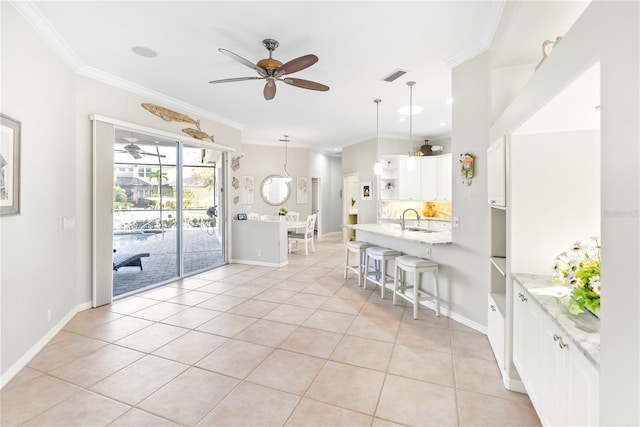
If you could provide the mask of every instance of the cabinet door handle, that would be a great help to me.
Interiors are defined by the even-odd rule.
[[[490,200],[491,205],[492,204],[495,204],[497,202],[494,200]]]
[[[556,342],[560,340],[562,338],[556,334],[553,335],[553,340]]]
[[[525,294],[519,293],[518,294],[519,299],[523,302],[527,301],[527,298],[523,295]]]
[[[494,311],[496,311],[496,307],[494,305],[490,305],[491,312],[492,311],[496,312]]]
[[[565,344],[562,339],[560,339],[558,344],[561,349],[564,349],[568,347],[568,344]]]

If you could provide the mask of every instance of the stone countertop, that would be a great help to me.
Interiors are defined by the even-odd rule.
[[[444,245],[452,243],[452,235],[451,231],[432,231],[428,232],[420,231],[401,230],[400,225],[392,223],[387,223],[385,224],[359,224],[345,225],[344,227],[382,235],[388,237],[431,245]]]
[[[512,273],[512,277],[526,289],[532,298],[567,335],[573,344],[599,369],[600,363],[600,320],[590,313],[586,312],[576,315],[570,313],[561,298],[567,296],[570,291],[566,287],[552,282],[553,276]]]

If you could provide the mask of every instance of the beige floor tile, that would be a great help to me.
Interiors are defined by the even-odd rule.
[[[293,306],[285,304],[282,304],[264,317],[264,319],[282,322],[291,324],[300,325],[306,321],[314,312],[316,310],[310,308]]]
[[[480,359],[454,356],[454,363],[457,390],[465,390],[510,400],[521,402],[529,402],[528,395],[510,391],[504,388],[500,371],[495,361],[489,361]]]
[[[263,277],[275,279],[277,279],[281,281],[287,281],[284,279],[287,279],[294,275],[295,271],[288,270],[282,269],[277,269],[269,272],[265,273]]]
[[[79,358],[70,363],[51,371],[51,375],[82,387],[87,388],[139,359],[143,357],[144,353],[115,345],[107,345],[85,356]]]
[[[262,345],[272,347],[276,347],[282,343],[298,326],[294,325],[271,321],[262,319],[253,324],[234,337],[236,339]]]
[[[450,387],[455,387],[452,355],[448,353],[430,351],[417,347],[396,344],[394,348],[388,370],[389,373],[410,378],[426,381]]]
[[[190,277],[174,282],[169,285],[170,286],[186,290],[193,290],[198,289],[210,283],[212,281],[205,278],[194,277]]]
[[[406,305],[402,319],[402,322],[411,325],[423,327],[437,327],[446,329],[450,328],[449,320],[450,319],[443,315],[437,316],[433,310],[427,309],[423,309],[419,310],[419,315],[418,319],[413,319],[413,309],[412,305]]]
[[[177,362],[171,361],[150,355],[148,355],[132,364],[108,377],[91,387],[91,390],[101,394],[131,405],[135,405],[141,401],[188,368],[188,366]]]
[[[44,375],[43,373],[34,369],[30,368],[27,366],[22,369],[2,388],[2,392],[6,392],[12,388],[23,384],[32,380],[40,376]]]
[[[44,411],[50,408],[81,391],[81,389],[77,387],[65,382],[47,375],[41,375],[29,381],[6,390],[3,388],[0,392],[2,406],[2,410],[0,414],[0,425],[5,426],[15,426],[23,423]]]
[[[188,332],[187,329],[165,324],[156,323],[148,327],[132,334],[115,342],[115,344],[126,347],[146,353],[150,353]]]
[[[375,410],[385,374],[381,372],[330,361],[327,362],[307,392],[305,396],[320,401],[367,414],[373,414]]]
[[[168,324],[189,329],[193,329],[214,318],[223,312],[196,307],[190,307],[185,310],[163,320],[162,323]]]
[[[173,303],[165,302],[159,302],[159,303],[150,307],[140,310],[130,316],[157,322],[176,314],[188,308],[187,306],[182,305]]]
[[[228,310],[229,313],[238,314],[246,316],[261,318],[263,317],[276,308],[281,304],[277,303],[257,300],[255,299],[250,299]]]
[[[298,327],[280,346],[280,348],[317,357],[328,358],[340,341],[342,334],[312,328]]]
[[[541,424],[535,411],[530,403],[517,402],[465,391],[458,389],[457,394],[458,411],[459,415],[460,425],[511,426],[540,426]]]
[[[283,303],[296,294],[296,291],[272,288],[265,291],[257,295],[254,299],[264,301],[278,303]]]
[[[248,381],[291,393],[301,395],[305,392],[320,370],[324,366],[325,360],[320,358],[282,350],[276,350],[257,367],[247,378]]]
[[[153,352],[154,355],[180,362],[185,364],[192,365],[228,341],[228,339],[220,336],[197,331],[190,331]]]
[[[302,307],[314,308],[318,308],[325,303],[328,298],[329,297],[301,292],[293,296],[285,302],[288,304]]]
[[[59,341],[54,344],[46,346],[28,363],[29,367],[45,372],[48,372],[56,368],[64,365],[107,345],[104,341],[98,340],[80,335],[72,334],[68,334],[64,339]]]
[[[324,268],[317,270],[321,273],[321,277],[319,276],[316,282],[321,285],[340,286],[340,287],[345,284],[345,280],[343,277],[343,270],[338,274],[331,274],[331,270]]]
[[[486,335],[469,327],[461,323],[454,320],[450,319],[450,329],[459,331],[473,333],[483,335]]]
[[[248,299],[236,297],[223,295],[216,295],[209,299],[198,305],[199,308],[204,308],[212,310],[222,311],[226,311],[246,301]]]
[[[251,281],[254,277],[250,275],[238,274],[231,274],[224,277],[224,278],[219,281],[223,282],[233,284],[237,286],[245,284]]]
[[[337,291],[334,295],[336,297],[348,299],[354,299],[360,301],[366,301],[370,298],[373,291],[372,289],[365,289],[357,286],[357,280],[358,279],[354,278],[349,280],[346,284]]]
[[[373,300],[378,300],[378,303],[367,302],[360,311],[359,315],[368,318],[385,322],[394,321],[398,321],[402,319],[405,309],[405,307],[398,305],[394,305],[388,302],[383,304],[379,303],[379,298],[371,296]]]
[[[288,278],[288,279],[281,281],[272,288],[275,289],[280,289],[295,292],[299,292],[303,290],[310,285],[313,281],[305,281],[293,280],[292,278]]]
[[[196,366],[236,378],[244,379],[250,373],[270,354],[273,352],[273,348],[237,340],[229,340],[229,341],[198,362]]]
[[[225,292],[238,286],[237,284],[222,281],[218,282],[213,282],[206,285],[202,287],[198,288],[198,291],[210,293],[215,294],[222,294]]]
[[[90,392],[83,390],[70,398],[37,416],[23,425],[28,426],[93,426],[106,425],[123,414],[130,408],[129,406]]]
[[[345,333],[357,316],[353,315],[322,310],[316,310],[303,324],[303,326],[339,333]]]
[[[184,425],[195,425],[238,384],[239,380],[201,369],[191,367],[140,403],[138,407]]]
[[[84,334],[90,337],[110,342],[113,342],[141,330],[154,324],[153,322],[146,320],[128,316],[125,316],[86,331]]]
[[[228,313],[224,313],[198,327],[197,330],[226,337],[232,338],[258,320],[257,318]]]
[[[392,375],[387,375],[375,415],[384,419],[403,424],[415,426],[430,425],[450,426],[458,425],[455,390],[448,387]],[[423,397],[418,401],[417,396]]]
[[[396,338],[400,324],[400,320],[392,320],[385,322],[381,320],[373,319],[358,315],[347,331],[347,334],[380,341],[394,342]]]
[[[342,339],[337,347],[331,355],[330,359],[336,361],[381,371],[386,371],[390,360],[393,349],[393,344],[388,342],[378,341],[349,335],[345,335]]]
[[[189,291],[188,289],[175,287],[171,286],[162,286],[157,288],[156,288],[140,294],[139,295],[145,298],[155,299],[158,300],[165,301],[185,293]],[[202,285],[206,284],[208,282],[203,282]]]
[[[242,271],[244,275],[249,275],[254,277],[258,277],[262,276],[268,272],[273,271],[277,269],[276,267],[256,266],[252,266],[246,270]],[[253,285],[253,280],[252,283]]]
[[[261,287],[267,289],[271,288],[280,283],[280,279],[270,278],[261,276],[257,276],[251,280],[250,284],[253,286]]]
[[[451,331],[452,343],[452,348],[453,354],[457,357],[467,357],[478,358],[490,361],[495,361],[495,357],[489,343],[487,336],[481,334],[458,331],[458,330]]]
[[[167,300],[169,302],[186,306],[194,306],[204,302],[210,299],[215,296],[210,293],[199,290],[192,290],[179,295]]]
[[[303,292],[313,294],[330,297],[336,293],[342,286],[342,284],[323,284],[315,282],[310,284],[310,285],[303,289]]]
[[[362,307],[366,302],[352,299],[339,298],[335,296],[329,298],[322,306],[318,307],[323,310],[337,312],[354,315],[357,315]]]
[[[251,298],[265,291],[265,288],[261,287],[254,286],[248,285],[242,285],[231,289],[225,292],[224,295],[245,298]]]
[[[397,338],[397,344],[419,347],[428,350],[451,353],[451,338],[449,330],[443,328],[429,327],[403,322],[400,326]]]
[[[374,417],[374,419],[371,425],[371,427],[404,427],[405,425],[398,423],[386,420],[376,417]]]
[[[335,426],[366,427],[371,426],[372,421],[372,417],[352,411],[324,403],[309,399],[303,398],[296,408],[286,424],[286,427],[320,427]]]
[[[256,426],[279,426],[284,424],[300,400],[300,397],[284,392],[250,383],[244,382],[232,392],[210,413],[203,419],[199,426],[241,426],[245,427]]]
[[[123,316],[122,314],[116,313],[109,310],[104,306],[99,308],[85,310],[78,313],[64,326],[64,330],[70,331],[82,334],[88,330],[117,319]]]
[[[121,314],[128,315],[145,308],[149,307],[158,303],[159,301],[153,299],[140,297],[136,296],[132,296],[132,297],[120,299],[109,305],[108,304],[108,309],[113,312]]]
[[[173,422],[137,409],[130,409],[130,410],[110,424],[109,427],[177,427],[181,425]]]

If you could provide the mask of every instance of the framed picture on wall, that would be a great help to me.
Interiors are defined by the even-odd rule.
[[[372,198],[372,193],[373,191],[371,182],[362,182],[361,185],[361,199],[364,200],[371,200]]]
[[[308,177],[297,177],[296,196],[297,204],[308,204]]]
[[[0,114],[1,121],[0,126],[1,137],[0,144],[0,215],[20,214],[20,154],[21,132],[21,123],[7,116]]]

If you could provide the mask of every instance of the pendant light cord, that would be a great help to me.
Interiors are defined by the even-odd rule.
[[[410,88],[410,104],[409,109],[410,115],[409,113],[410,119],[410,127],[409,146],[409,157],[413,156],[412,149],[412,127],[413,105],[412,96],[413,86],[417,83],[414,81],[410,81],[406,83]]]

